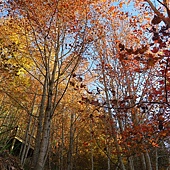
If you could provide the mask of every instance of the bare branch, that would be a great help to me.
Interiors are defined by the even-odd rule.
[[[158,10],[156,8],[150,0],[145,0],[147,3],[148,1],[148,3],[156,15],[159,16],[160,19],[166,24],[169,29],[170,27],[170,18],[167,18]],[[168,14],[168,16],[169,16],[169,15]]]

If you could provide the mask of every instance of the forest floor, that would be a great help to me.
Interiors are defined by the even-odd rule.
[[[23,170],[20,165],[19,162],[19,161],[16,157],[12,156],[7,152],[9,151],[4,151],[0,153],[0,170]]]

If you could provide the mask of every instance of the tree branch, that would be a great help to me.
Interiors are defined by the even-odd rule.
[[[167,4],[166,0],[164,2],[164,3],[159,0],[157,0],[160,4],[166,8],[169,19],[170,17],[170,11]]]
[[[148,3],[156,15],[159,16],[160,19],[166,24],[169,29],[170,27],[170,18],[166,18],[163,14],[159,12],[160,11],[156,9],[156,8],[150,0],[145,0],[147,3],[148,1]],[[169,9],[168,8],[168,10],[169,10]],[[168,14],[168,16],[169,16],[169,15]]]

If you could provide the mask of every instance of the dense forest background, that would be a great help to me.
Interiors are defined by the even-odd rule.
[[[2,0],[0,4],[0,132],[0,170],[12,169],[19,170],[23,169],[28,170],[135,170],[170,170],[170,38],[170,2],[166,0],[78,0]]]

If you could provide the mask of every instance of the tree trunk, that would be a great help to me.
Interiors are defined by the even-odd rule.
[[[26,158],[27,158],[27,156],[30,146],[31,138],[32,136],[29,136],[29,133],[31,126],[32,118],[32,116],[34,108],[36,98],[36,94],[35,93],[32,106],[29,117],[29,121],[27,127],[25,137],[25,144],[24,144],[22,149],[21,150],[21,157],[20,155],[21,159],[21,165],[24,166]],[[32,135],[33,130],[34,132],[34,127],[31,131],[31,134],[30,135]],[[35,126],[35,122],[34,124],[32,126]]]
[[[73,126],[74,120],[74,115],[75,114],[71,113],[70,126],[70,140],[69,144],[68,159],[68,165],[67,170],[72,170],[73,165],[72,158],[73,149],[74,137],[74,124]]]
[[[111,164],[110,158],[111,160],[111,155],[109,145],[107,145],[107,152],[108,156],[107,159],[108,157],[107,166],[107,170],[111,170],[111,166],[110,162]]]
[[[148,151],[145,151],[147,152],[143,155],[145,155],[146,165],[147,169],[146,167],[147,170],[152,170],[151,162],[150,157]]]
[[[158,150],[159,149],[155,148],[155,170],[159,170],[158,167]]]
[[[94,152],[92,147],[94,146],[91,146],[91,170],[94,170],[94,153],[92,152]]]
[[[140,157],[141,159],[142,170],[146,170],[146,163],[145,158],[143,152]]]
[[[91,142],[90,146],[91,156],[91,170],[94,170],[94,153],[93,142]],[[93,141],[93,126],[91,121],[90,126],[90,133],[91,131],[90,137],[91,141]]]
[[[170,156],[168,159],[168,168],[167,166],[166,170],[170,170]]]
[[[23,143],[21,149],[20,153],[21,165],[23,168],[25,161],[25,160],[27,156],[27,152],[26,154],[27,148],[28,147],[30,146],[28,146],[30,141],[29,137],[30,139],[29,135],[30,127],[32,118],[31,114],[29,117],[29,121],[27,127],[25,137],[25,141],[24,142],[26,143]]]
[[[134,170],[133,159],[133,157],[131,156],[127,158],[129,159],[128,160],[129,170]]]
[[[79,152],[78,154],[79,148],[79,134],[77,133],[75,147],[75,157],[76,159],[74,161],[74,166],[76,170],[77,168],[77,162],[78,156]]]
[[[44,127],[42,135],[42,140],[41,142],[39,155],[37,163],[34,169],[35,170],[43,170],[44,168],[45,163],[47,158],[49,146],[50,134],[50,127],[51,123],[50,112],[48,112],[47,111],[45,120],[44,125]]]
[[[40,106],[38,120],[37,119],[38,124],[36,136],[35,143],[34,151],[31,165],[31,169],[33,170],[35,167],[38,160],[40,148],[41,142],[42,133],[43,129],[43,123],[44,111],[46,98],[47,84],[47,76],[46,76],[44,81],[43,88],[43,92],[41,100],[41,104]]]
[[[59,160],[59,170],[63,170],[63,165],[64,155],[63,157],[64,153],[64,116],[62,112],[62,127],[61,140],[61,148]]]

